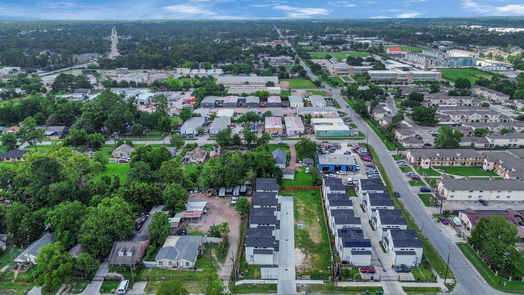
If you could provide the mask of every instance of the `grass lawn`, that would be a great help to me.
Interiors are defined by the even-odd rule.
[[[128,163],[108,163],[105,170],[95,176],[94,179],[95,181],[99,180],[104,176],[108,176],[112,178],[115,176],[119,176],[121,185],[122,184],[126,184],[128,176],[128,171],[130,168],[130,164]]]
[[[425,183],[423,181],[419,180],[415,180],[413,181],[409,181],[409,184],[412,186],[425,186]]]
[[[430,194],[418,194],[419,198],[421,199],[425,206],[430,207],[431,205],[431,201],[432,195]]]
[[[287,90],[282,90],[281,92],[281,96],[283,97],[287,97],[291,96],[291,91]]]
[[[394,160],[398,161],[403,160],[402,156],[400,155],[394,155],[392,156]]]
[[[302,46],[302,49],[307,51],[312,50],[313,50],[314,47],[312,46]]]
[[[411,167],[409,166],[401,166],[399,167],[402,172],[408,172],[412,171],[411,172],[413,171]]]
[[[323,284],[325,285],[311,285],[305,288],[300,288],[299,291],[303,291],[306,290],[314,294],[375,294],[376,291],[383,291],[382,287],[373,286],[343,287],[339,287],[331,285]]]
[[[459,243],[458,246],[463,253],[467,258],[473,265],[482,276],[487,283],[494,288],[508,293],[524,294],[524,282],[518,281],[510,281],[502,280],[507,283],[505,288],[503,282],[499,287],[499,277],[495,276],[493,272],[480,258],[468,244],[463,243]]]
[[[89,283],[89,281],[78,281],[73,284],[69,290],[69,293],[76,294],[78,294],[82,292],[86,287]]]
[[[429,185],[433,188],[437,188],[438,183],[439,179],[435,178],[427,178],[425,179]]]
[[[0,282],[0,290],[7,293],[4,294],[15,295],[25,295],[33,286],[32,284],[23,282]]]
[[[309,275],[313,279],[326,279],[330,276],[331,256],[331,250],[328,233],[319,189],[314,191],[282,191],[280,195],[289,196],[294,196],[295,237],[295,247],[301,250],[306,256],[303,266],[297,266],[297,275]]]
[[[290,88],[300,89],[309,88],[319,88],[313,84],[311,80],[305,79],[284,79],[280,81],[283,82],[288,82]]]
[[[181,281],[184,288],[193,293],[203,293],[206,286],[205,279],[209,274],[205,272],[199,271],[182,271],[178,270],[166,269],[151,268],[149,269],[145,269],[141,271],[139,276],[139,280],[145,280],[149,281],[145,289],[146,293],[155,293],[161,284],[167,280],[177,280]]]
[[[311,95],[317,95],[326,96],[326,92],[324,91],[308,91],[308,94]]]
[[[383,142],[388,150],[391,151],[397,150],[396,149],[396,147],[394,143],[389,140],[376,124],[372,121],[368,119],[365,120],[370,127],[377,135]],[[347,101],[352,107],[352,103],[350,103],[350,100],[347,100]]]
[[[298,170],[297,168],[295,175],[295,179],[293,180],[284,179],[282,185],[283,186],[309,186],[313,185],[312,183],[312,179],[311,174],[305,173],[303,168],[299,168]],[[311,168],[314,169],[316,168]]]
[[[100,288],[100,293],[113,293],[118,286],[120,282],[121,281],[115,280],[106,280],[105,282],[104,280]]]
[[[439,287],[403,287],[403,290],[408,294],[434,294],[441,293],[441,291]]]
[[[339,60],[339,61],[348,57],[348,56],[355,57],[365,57],[369,56],[369,53],[367,52],[346,51],[345,51],[341,51],[343,52],[311,52],[309,53],[312,59],[324,59],[326,55],[329,55]]]
[[[345,82],[339,77],[335,76],[331,76],[330,78],[329,76],[329,80],[336,84],[337,85],[342,87],[345,86]]]
[[[247,294],[266,293],[276,293],[277,291],[277,287],[276,283],[274,284],[247,284],[236,286],[232,289],[233,294]]]
[[[478,81],[481,77],[485,77],[488,78],[494,75],[494,74],[487,72],[482,71],[475,69],[469,68],[466,68],[462,69],[444,69],[440,70],[442,73],[443,78],[451,81],[455,81],[459,78],[465,78],[471,81],[472,85],[477,79]]]
[[[425,176],[440,176],[441,174],[441,173],[437,171],[432,168],[427,168],[417,167],[416,169],[419,174]]]
[[[399,47],[401,51],[402,50],[407,50],[415,52],[420,52],[424,50],[424,48],[417,47],[413,46],[386,46],[389,47]]]
[[[462,166],[458,167],[452,166],[439,166],[433,168],[440,170],[448,174],[460,176],[487,176],[485,177],[494,176],[498,176],[495,172],[491,171],[486,171],[481,168],[482,167],[468,166]]]

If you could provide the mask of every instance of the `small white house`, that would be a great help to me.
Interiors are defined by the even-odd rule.
[[[383,245],[387,252],[391,257],[395,266],[401,265],[405,265],[409,267],[416,267],[421,263],[423,252],[423,245],[416,235],[415,230],[399,230],[389,229],[384,234],[382,240]]]

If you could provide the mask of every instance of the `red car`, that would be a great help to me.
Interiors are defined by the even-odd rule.
[[[374,266],[369,266],[365,267],[360,267],[359,270],[361,273],[365,273],[374,274],[376,272]]]
[[[447,218],[443,216],[441,216],[440,218],[439,216],[439,220],[442,224],[447,225],[449,224],[449,222]]]

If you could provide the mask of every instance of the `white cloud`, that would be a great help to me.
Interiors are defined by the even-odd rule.
[[[386,16],[380,15],[378,16],[373,16],[370,18],[375,19],[385,19],[390,17]]]
[[[333,7],[343,7],[348,8],[357,6],[356,5],[356,4],[346,1],[336,1],[332,2],[329,2],[328,4]]]
[[[509,4],[501,6],[497,6],[491,5],[481,4],[472,0],[462,0],[462,7],[480,13],[490,15],[524,15],[524,4]]]
[[[330,11],[328,9],[322,8],[307,8],[295,7],[284,5],[279,5],[272,7],[275,9],[285,11],[287,12],[286,16],[290,18],[306,18],[314,16],[323,16],[328,15]]]
[[[401,18],[413,18],[420,17],[422,14],[418,12],[407,12],[400,14],[396,17]]]
[[[163,10],[176,14],[197,15],[212,16],[216,15],[216,12],[215,12],[203,7],[195,5],[184,4],[180,4],[178,5],[174,5],[163,7]]]

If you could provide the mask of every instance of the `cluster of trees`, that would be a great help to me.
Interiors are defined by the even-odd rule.
[[[500,276],[507,278],[519,279],[522,275],[522,269],[519,268],[519,262],[522,254],[516,248],[516,244],[519,239],[517,235],[518,231],[517,227],[509,223],[501,216],[494,215],[490,218],[481,218],[472,231],[471,236],[468,240],[468,242],[486,264]]]
[[[257,177],[275,177],[280,182],[282,178],[282,170],[275,166],[273,158],[268,145],[264,144],[257,147],[255,151],[244,153],[239,151],[229,152],[225,152],[218,157],[213,158],[206,162],[201,172],[201,176],[204,186],[209,187],[231,187],[243,184],[248,179],[254,179]]]
[[[455,130],[449,126],[443,126],[439,128],[438,134],[435,139],[435,144],[437,148],[458,148],[460,144],[460,141],[463,135],[461,131]]]
[[[20,97],[29,94],[35,94],[39,92],[45,93],[46,89],[43,84],[40,78],[36,75],[30,76],[24,73],[20,73],[14,78],[12,78],[7,81],[0,81],[0,88],[3,89],[0,93],[0,98],[4,100],[9,99]],[[22,91],[19,91],[15,88],[18,88]]]
[[[482,86],[510,95],[512,99],[524,99],[524,73],[519,73],[516,78],[516,82],[509,79],[502,77],[498,75],[492,76],[491,79],[481,78],[475,82],[476,84]]]
[[[435,118],[436,114],[436,109],[431,107],[418,106],[414,106],[416,107],[413,107],[411,117],[416,123],[427,126],[433,126],[437,124],[438,120]]]
[[[253,131],[246,127],[243,132],[243,138],[237,133],[233,135],[230,127],[225,128],[227,129],[221,131],[216,134],[216,141],[218,145],[222,148],[226,148],[232,146],[239,146],[244,144],[250,147],[258,146],[263,145],[269,143],[271,137],[268,132],[263,132],[259,138]]]
[[[89,78],[85,75],[78,75],[76,76],[72,74],[60,73],[53,82],[52,87],[53,92],[67,91],[68,92],[72,91],[76,89],[91,89],[92,87]]]

